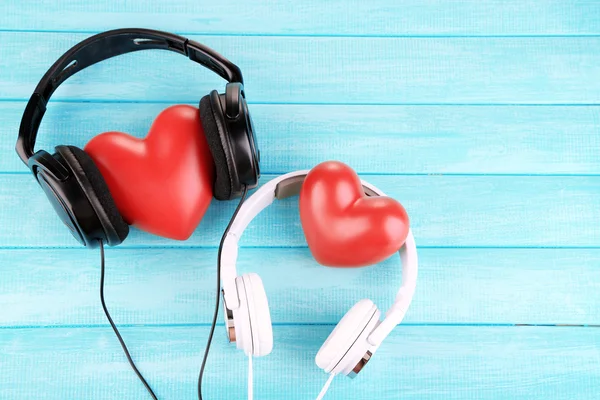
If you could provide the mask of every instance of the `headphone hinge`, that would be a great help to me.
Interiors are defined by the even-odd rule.
[[[239,298],[236,284],[235,279],[233,280],[224,280],[222,284],[222,291],[223,297],[224,307],[229,310],[235,310],[239,308],[241,304]]]

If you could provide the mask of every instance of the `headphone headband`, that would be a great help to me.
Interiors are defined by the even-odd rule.
[[[236,266],[239,246],[238,242],[244,231],[249,224],[256,216],[276,199],[282,199],[298,195],[305,178],[310,170],[302,170],[283,175],[273,179],[261,187],[243,204],[231,226],[229,232],[224,241],[221,256],[221,277],[225,302],[230,310],[237,309],[240,305],[235,288]],[[411,303],[415,291],[418,272],[418,261],[416,245],[412,231],[409,230],[408,236],[400,252],[402,268],[402,283],[392,306],[386,313],[386,317],[372,333],[367,340],[374,346],[378,346],[381,342],[402,320]],[[385,196],[384,192],[362,180],[363,189],[368,196]]]
[[[22,119],[16,148],[20,158],[26,164],[32,155],[38,131],[50,97],[59,86],[72,75],[92,65],[107,59],[120,55],[142,50],[153,49],[160,49],[172,51],[186,56],[191,60],[204,66],[229,82],[238,82],[243,84],[243,78],[240,70],[237,66],[215,51],[199,43],[180,36],[165,32],[146,29],[129,28],[108,31],[90,37],[74,46],[56,61],[44,75],[29,100]]]

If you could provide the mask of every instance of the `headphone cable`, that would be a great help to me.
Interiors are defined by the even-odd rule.
[[[214,313],[210,331],[202,362],[198,379],[198,399],[203,400],[202,395],[202,384],[204,372],[213,337],[216,325],[220,303],[221,281],[221,258],[224,242],[234,221],[246,198],[248,189],[246,185],[243,185],[241,197],[239,202],[225,230],[221,239],[218,251],[217,270],[217,282],[216,301]]]
[[[145,387],[149,393],[153,400],[158,400],[157,397],[143,376],[136,366],[132,358],[124,341],[111,317],[106,305],[104,297],[105,264],[104,245],[102,240],[99,240],[101,260],[100,290],[100,298],[103,310],[124,352],[131,367]]]
[[[328,379],[323,387],[316,400],[320,400],[323,399],[323,398],[327,392],[336,374],[332,373],[330,373],[330,375]]]

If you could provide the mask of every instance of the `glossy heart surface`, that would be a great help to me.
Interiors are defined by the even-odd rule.
[[[407,237],[409,228],[409,220],[406,210],[398,201],[388,197],[369,197],[364,193],[361,182],[355,171],[341,162],[328,161],[318,165],[309,172],[301,189],[299,203],[301,223],[310,250],[315,259],[322,265],[336,267],[362,267],[380,262],[399,251]]]
[[[127,223],[147,232],[168,238],[182,240],[188,239],[202,219],[212,199],[214,176],[214,163],[204,133],[198,109],[187,105],[176,105],[163,110],[155,119],[146,137],[142,139],[120,132],[105,132],[93,138],[83,149],[93,158],[107,184],[119,211]]]

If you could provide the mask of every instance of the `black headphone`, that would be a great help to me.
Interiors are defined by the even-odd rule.
[[[215,90],[201,99],[199,106],[200,117],[216,168],[213,196],[219,200],[226,200],[241,196],[243,190],[256,187],[260,174],[259,166],[260,156],[254,135],[252,123],[245,98],[242,74],[237,66],[213,50],[201,44],[170,33],[145,29],[118,29],[95,35],[74,46],[55,62],[43,76],[26,106],[21,122],[16,148],[18,155],[31,170],[61,219],[80,243],[90,248],[97,247],[99,239],[111,246],[119,245],[128,235],[129,227],[121,216],[102,176],[91,158],[82,150],[74,146],[62,145],[56,147],[53,155],[43,150],[34,151],[37,133],[51,96],[61,83],[79,71],[99,62],[119,55],[147,49],[163,49],[181,54],[211,70],[228,81],[224,95]]]

